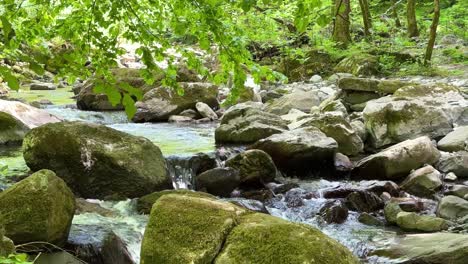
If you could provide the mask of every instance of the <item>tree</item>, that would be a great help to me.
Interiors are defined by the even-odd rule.
[[[426,65],[430,62],[432,55],[433,49],[435,42],[440,15],[440,9],[439,0],[434,0],[434,11],[433,20],[430,29],[430,36],[426,50],[426,52],[424,62]]]
[[[391,5],[392,3],[392,8],[391,6],[392,12],[392,16],[394,17],[395,21],[395,26],[399,28],[401,27],[401,23],[399,19],[397,9],[398,11],[397,7],[398,3],[397,4],[396,0],[392,0]]]
[[[364,28],[364,32],[365,36],[369,36],[371,34],[370,31],[371,27],[372,29],[371,17],[369,9],[369,5],[367,0],[359,0],[359,2],[363,19]]]
[[[351,42],[350,29],[350,17],[349,15],[351,10],[350,7],[350,0],[334,0],[335,5],[334,6],[334,21],[333,36],[333,40],[338,43],[338,46],[344,48]]]
[[[406,8],[407,15],[406,13],[407,19],[407,31],[408,37],[415,37],[419,36],[419,32],[418,30],[416,18],[415,7],[416,0],[407,0],[407,10]]]

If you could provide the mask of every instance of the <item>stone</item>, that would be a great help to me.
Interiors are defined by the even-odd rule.
[[[355,210],[359,212],[365,212],[369,213],[384,208],[384,204],[382,200],[375,194],[370,192],[364,191],[357,191],[350,193],[346,198],[346,203],[349,205],[350,209]]]
[[[196,177],[196,190],[202,191],[218,196],[225,197],[229,197],[233,190],[237,188],[241,183],[241,177],[238,170],[233,168],[226,167],[224,168],[217,168],[206,171],[202,173]]]
[[[11,254],[15,252],[15,246],[12,240],[4,236],[3,231],[4,230],[0,230],[0,257],[6,257]]]
[[[456,196],[450,195],[446,196],[441,199],[437,208],[437,215],[440,217],[450,220],[455,220],[464,216],[468,215],[468,201]]]
[[[362,75],[367,76],[376,75],[379,71],[379,65],[378,58],[375,56],[363,53],[358,54],[354,54],[341,60],[334,68],[334,72],[343,73],[350,73],[356,76]]]
[[[177,115],[172,115],[168,118],[168,122],[171,123],[183,123],[195,121],[190,117]]]
[[[253,149],[259,149],[264,151],[270,155],[277,167],[285,171],[301,173],[310,169],[320,167],[333,166],[334,156],[338,146],[335,140],[327,136],[315,127],[309,127],[276,134],[260,140],[248,148]]]
[[[448,153],[442,152],[441,157],[435,167],[440,171],[446,173],[453,172],[458,177],[462,179],[468,179],[468,151],[457,151],[459,152]]]
[[[76,201],[76,206],[75,215],[78,215],[88,213],[95,213],[105,217],[114,217],[116,216],[114,212],[114,211],[105,208],[99,205],[99,203],[92,202],[82,198],[77,198]]]
[[[396,217],[396,222],[399,227],[405,230],[410,231],[434,232],[445,230],[449,227],[445,219],[436,217],[424,215],[419,215],[413,212],[399,212]]]
[[[180,113],[179,112],[179,116],[183,116],[188,117],[192,119],[198,119],[202,118],[202,117],[199,112],[193,109],[187,109],[185,110]]]
[[[36,90],[55,90],[57,89],[57,85],[52,83],[46,83],[39,82],[35,83],[31,83],[30,88],[31,91]]]
[[[262,185],[265,183],[271,182],[275,179],[277,172],[276,167],[271,157],[265,152],[261,150],[253,149],[241,153],[229,159],[225,162],[225,166],[227,166],[239,170],[240,181],[242,185]]]
[[[144,94],[142,101],[136,103],[137,111],[132,120],[136,122],[148,122],[167,121],[170,116],[180,114],[182,111],[195,108],[197,103],[202,102],[211,107],[217,107],[219,104],[217,100],[218,88],[216,85],[205,83],[179,83],[184,91],[184,95],[179,95],[176,90],[170,88],[158,87],[151,90]]]
[[[371,179],[387,179],[391,180],[400,179],[408,175],[411,170],[416,169],[425,164],[434,164],[439,160],[440,156],[439,152],[428,137],[420,137],[412,140],[407,140],[383,150],[375,154],[369,156],[357,162],[352,172],[352,177]]]
[[[316,74],[317,75],[313,75],[309,80],[309,82],[314,83],[318,83],[322,81],[322,77],[321,76]]]
[[[330,224],[331,223],[335,223],[340,224],[346,221],[346,220],[348,216],[348,209],[341,201],[337,200],[335,201],[330,201],[324,204],[320,210],[319,213],[326,222]]]
[[[426,263],[441,264],[445,263],[458,264],[465,264],[468,257],[468,236],[465,234],[443,233],[433,233],[429,234],[416,234],[399,237],[391,244],[386,246],[371,253],[371,255],[376,255],[393,259],[405,260],[405,263]]]
[[[217,114],[212,110],[210,106],[209,106],[205,103],[201,102],[197,102],[195,106],[197,110],[200,114],[203,117],[208,118],[212,120],[217,120],[218,118]]]
[[[297,109],[292,108],[286,115],[281,115],[281,117],[282,119],[291,123],[297,122],[300,119],[309,115]]]
[[[438,142],[438,147],[440,150],[452,152],[457,151],[461,151],[463,150],[468,151],[468,126],[457,127],[456,129],[448,134]]]
[[[350,159],[345,155],[340,153],[336,153],[334,159],[334,167],[336,171],[342,173],[346,173],[350,172],[353,168],[354,166]]]
[[[146,138],[133,136],[102,125],[80,122],[63,122],[44,125],[28,132],[23,143],[23,155],[28,167],[34,171],[45,168],[55,171],[68,185],[75,193],[84,198],[105,199],[119,199],[139,197],[152,192],[172,188],[172,181],[167,171],[165,160],[159,148]]]
[[[450,186],[446,192],[446,194],[451,195],[453,195],[458,197],[463,198],[467,195],[468,195],[468,186],[459,184],[451,186]]]
[[[259,140],[284,131],[288,130],[287,123],[278,116],[261,110],[262,105],[258,103],[242,103],[244,104],[239,104],[228,109],[222,118],[220,126],[215,131],[215,141],[218,143],[253,143]]]
[[[222,199],[236,205],[254,212],[269,214],[269,213],[263,202],[257,200],[241,198],[229,198],[225,199]]]
[[[152,193],[144,196],[137,199],[137,203],[136,206],[138,212],[144,214],[150,214],[152,207],[156,201],[164,195],[173,194],[177,195],[181,195],[195,197],[207,198],[211,198],[215,199],[216,197],[208,193],[189,190],[183,189],[179,189],[175,190],[166,190]]]
[[[387,223],[392,224],[396,224],[397,222],[397,217],[398,213],[402,212],[403,210],[400,208],[399,203],[391,200],[385,205],[384,210],[384,215],[387,222]]]
[[[450,181],[452,182],[457,180],[458,178],[455,173],[451,172],[450,172],[446,174],[444,178],[445,181]]]
[[[384,222],[379,219],[376,217],[368,213],[364,212],[359,215],[358,220],[361,223],[372,226],[384,226]]]
[[[430,165],[424,167],[414,171],[401,183],[400,187],[404,190],[411,194],[422,197],[426,197],[430,198],[442,187],[441,174],[435,169]]]
[[[308,114],[311,108],[311,107],[320,105],[321,99],[316,90],[307,91],[297,90],[289,94],[287,94],[277,99],[275,99],[269,102],[268,103],[265,109],[268,112],[278,115],[284,115],[288,113],[292,109],[297,109]]]
[[[349,123],[351,127],[355,132],[361,139],[362,142],[365,142],[367,139],[367,132],[365,126],[363,122],[359,120],[354,120]]]
[[[5,227],[5,235],[11,239],[17,244],[40,241],[51,243],[59,246],[63,246],[67,239],[73,217],[75,210],[75,199],[72,193],[63,180],[56,176],[55,173],[49,170],[40,170],[4,191],[0,193],[0,226]]]

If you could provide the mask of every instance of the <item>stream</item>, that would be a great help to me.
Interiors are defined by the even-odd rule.
[[[57,94],[46,91],[26,91],[17,94],[27,101],[32,101],[45,97],[55,104],[47,106],[45,110],[65,120],[78,120],[102,124],[133,135],[146,137],[160,147],[168,162],[169,170],[176,188],[190,188],[194,176],[188,159],[195,154],[202,152],[213,156],[217,149],[215,145],[214,134],[217,123],[199,124],[147,123],[139,124],[128,122],[124,112],[103,112],[81,111],[69,106],[74,100],[65,98],[73,95],[69,92],[59,92],[59,98],[53,96]],[[326,200],[320,196],[306,200],[300,207],[288,207],[284,197],[280,195],[267,202],[267,209],[270,214],[292,221],[308,224],[318,228],[328,235],[337,240],[349,248],[366,263],[390,263],[389,260],[367,256],[370,249],[389,242],[398,235],[396,231],[383,227],[377,227],[365,225],[357,221],[358,213],[350,211],[348,218],[343,224],[325,224],[317,214]],[[127,244],[127,248],[135,263],[139,263],[140,246],[148,216],[140,215],[136,212],[135,200],[129,200],[117,202],[94,200],[88,200],[114,212],[114,216],[103,216],[96,213],[84,213],[74,217],[69,237],[69,241],[76,244],[96,241],[105,230],[112,230]],[[0,147],[0,163],[8,166],[7,171],[0,178],[0,189],[5,189],[16,181],[14,176],[27,174],[29,170],[25,163],[20,146]],[[329,181],[322,179],[298,180],[299,190],[310,192],[320,193],[325,189],[340,186],[347,186],[358,187],[366,182]]]

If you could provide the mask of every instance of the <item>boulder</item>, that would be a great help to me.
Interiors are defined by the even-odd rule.
[[[253,143],[259,140],[284,131],[288,130],[287,123],[278,116],[261,110],[261,104],[257,103],[242,103],[244,104],[239,104],[228,109],[222,118],[220,126],[215,131],[215,139],[217,143]]]
[[[205,83],[179,83],[184,91],[182,96],[175,89],[160,87],[152,89],[144,94],[142,101],[136,103],[137,111],[132,120],[136,122],[147,122],[168,121],[169,116],[178,114],[185,110],[195,108],[197,102],[202,102],[211,107],[217,107],[219,104],[217,100],[218,88],[216,85]]]
[[[196,177],[196,190],[202,191],[218,196],[225,197],[229,197],[233,190],[239,186],[241,182],[241,178],[238,170],[233,168],[226,167],[224,168],[216,168],[206,171],[202,173]]]
[[[338,87],[343,90],[347,91],[351,91],[368,92],[382,94],[392,94],[400,88],[410,84],[409,83],[396,80],[382,80],[366,78],[347,77],[341,78],[338,82]]]
[[[440,150],[452,152],[457,151],[468,151],[468,126],[462,126],[457,128],[453,131],[448,134],[438,142],[438,147]]]
[[[426,197],[430,198],[442,187],[441,174],[435,169],[432,166],[428,165],[424,167],[414,171],[401,183],[400,187],[404,190],[411,194],[422,197]]]
[[[448,229],[448,224],[446,220],[441,218],[431,216],[423,215],[419,215],[413,212],[399,212],[396,217],[396,222],[399,227],[405,230],[410,231],[433,232],[444,230]]]
[[[195,121],[191,118],[186,116],[175,115],[171,115],[168,119],[168,122],[171,123],[183,123]]]
[[[468,194],[468,186],[466,185],[457,184],[457,185],[450,186],[446,192],[446,194],[451,195],[453,195],[462,198],[466,197]]]
[[[330,201],[326,203],[325,204],[320,210],[319,213],[322,217],[327,223],[335,223],[340,224],[344,222],[345,222],[348,216],[348,208],[341,201],[337,200],[335,201]]]
[[[56,90],[58,85],[51,83],[35,82],[37,83],[31,83],[30,88],[31,91],[36,90]]]
[[[393,243],[371,253],[371,255],[376,255],[393,259],[397,259],[406,263],[420,263],[443,264],[449,263],[452,264],[465,264],[468,257],[468,236],[465,234],[443,233],[433,233],[429,234],[421,234],[407,235],[397,238]]]
[[[457,151],[459,152],[448,153],[442,152],[441,157],[435,167],[440,171],[446,173],[452,172],[456,174],[457,177],[462,178],[468,178],[468,151]]]
[[[358,54],[354,54],[349,57],[345,58],[338,63],[334,68],[334,72],[343,73],[350,73],[356,76],[364,75],[365,76],[369,76],[377,74],[379,71],[379,66],[378,57],[363,53]]]
[[[45,125],[34,129],[27,134],[23,143],[23,155],[28,166],[33,170],[45,168],[55,171],[68,185],[75,193],[84,198],[95,198],[99,199],[108,198],[117,199],[138,197],[155,191],[172,188],[172,182],[167,172],[165,160],[159,148],[146,138],[133,136],[102,125],[80,122],[62,122]]]
[[[278,115],[284,115],[288,113],[292,109],[297,109],[308,114],[312,106],[320,106],[321,100],[317,90],[303,91],[298,89],[289,94],[287,94],[279,98],[273,100],[267,103],[265,110],[271,113]]]
[[[75,210],[75,199],[72,193],[63,180],[56,176],[54,172],[47,170],[41,170],[0,193],[0,226],[5,227],[5,234],[17,244],[39,241],[51,243],[60,246],[66,242]]]
[[[346,198],[346,202],[349,206],[350,209],[355,210],[359,212],[373,212],[384,208],[384,204],[382,199],[375,194],[371,192],[359,190],[360,191],[355,191],[349,194]]]
[[[412,140],[407,140],[383,150],[375,154],[369,156],[359,161],[356,165],[352,172],[353,177],[372,179],[387,179],[392,180],[399,179],[408,175],[411,170],[416,169],[425,164],[433,164],[439,160],[440,154],[436,147],[432,143],[428,137],[420,137]]]
[[[200,114],[203,117],[208,118],[212,120],[217,120],[218,118],[217,114],[213,111],[211,107],[205,103],[201,102],[197,102],[195,106],[197,110]]]
[[[440,217],[451,220],[455,220],[459,218],[461,218],[467,215],[468,215],[468,201],[458,197],[456,196],[450,195],[442,198],[439,203],[437,210],[437,215]]]
[[[327,136],[318,129],[313,127],[308,127],[285,132],[268,137],[260,140],[251,146],[250,149],[259,149],[264,151],[270,155],[277,166],[281,169],[291,172],[295,172],[302,174],[313,168],[325,168],[329,166],[333,166],[334,156],[338,146],[335,140]]]
[[[253,149],[241,153],[226,161],[225,164],[227,166],[239,170],[239,173],[241,184],[254,185],[261,185],[265,183],[271,182],[276,178],[277,171],[276,167],[271,157],[265,152],[261,150]]]
[[[136,206],[139,213],[146,214],[150,214],[152,206],[158,199],[164,195],[170,194],[190,196],[192,197],[211,198],[215,199],[216,197],[210,194],[203,192],[198,192],[190,190],[182,189],[178,189],[176,190],[166,190],[152,193],[139,198],[138,198]]]
[[[399,203],[395,201],[390,200],[385,206],[384,209],[384,215],[387,222],[387,223],[392,224],[396,224],[397,222],[397,217],[398,213],[403,212],[403,211],[400,207]]]

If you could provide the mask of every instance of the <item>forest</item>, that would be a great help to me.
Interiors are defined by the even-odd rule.
[[[0,264],[181,264],[185,263],[214,264],[297,264],[384,264],[397,263],[466,264],[468,260],[468,33],[468,1],[458,0],[147,0],[0,0]]]

